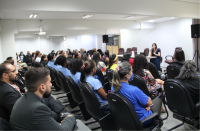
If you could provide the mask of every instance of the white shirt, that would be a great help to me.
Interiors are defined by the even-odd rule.
[[[40,62],[41,60],[40,56],[39,58],[38,56],[35,61],[36,62]]]

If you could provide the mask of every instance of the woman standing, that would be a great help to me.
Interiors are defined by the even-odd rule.
[[[150,61],[155,64],[158,70],[160,70],[160,58],[161,54],[160,53],[160,49],[157,49],[157,47],[156,43],[153,43],[152,46],[153,47],[150,52],[150,56],[154,56],[157,58],[151,58],[151,60]]]

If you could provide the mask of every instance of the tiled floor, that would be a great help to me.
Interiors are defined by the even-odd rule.
[[[171,111],[168,108],[169,115],[168,120],[167,118],[164,122],[163,120],[163,125],[161,129],[163,131],[165,131],[181,123],[182,122],[176,119],[174,119],[172,115],[173,115]],[[193,127],[187,124],[185,124],[183,125],[178,128],[174,129],[174,131],[192,130],[198,130]],[[76,111],[80,108],[77,107],[73,109],[72,110],[70,106],[67,106],[66,109],[70,112],[74,112],[74,114],[80,114],[80,111]],[[90,124],[87,124],[87,125],[90,129],[100,126],[98,123],[94,123]],[[60,96],[64,96],[67,94],[62,94],[58,95],[52,95],[55,99]],[[77,119],[81,119],[81,121],[85,123],[86,122],[94,120],[91,118],[90,120],[86,121],[82,120],[84,119],[79,118]],[[166,115],[166,113],[162,113],[161,117],[165,117]],[[95,129],[95,131],[101,131],[101,129]],[[69,103],[67,103],[62,104],[65,105]]]

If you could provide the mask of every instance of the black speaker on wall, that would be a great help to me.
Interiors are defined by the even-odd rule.
[[[103,43],[108,43],[109,42],[108,39],[108,35],[104,35],[102,37],[103,39]]]
[[[199,38],[200,36],[199,37],[200,27],[199,29],[200,25],[199,27],[200,24],[195,24],[191,25],[191,37],[194,38]]]

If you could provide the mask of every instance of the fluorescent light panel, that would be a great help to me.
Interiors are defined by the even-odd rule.
[[[29,18],[36,18],[38,14],[32,13],[29,15]]]
[[[82,18],[88,18],[92,17],[92,15],[83,15]]]

